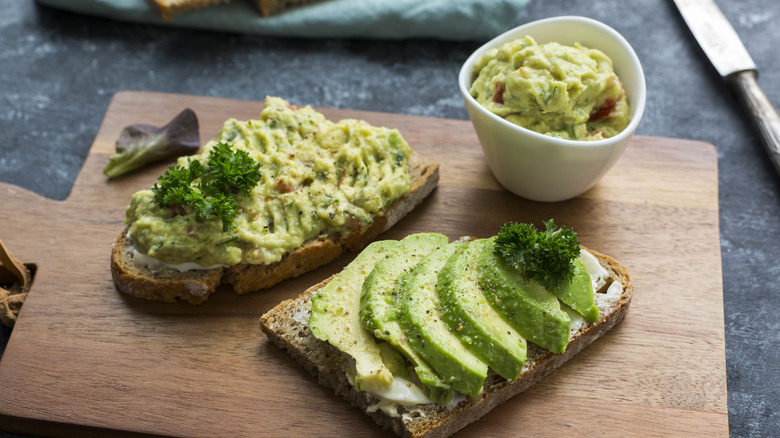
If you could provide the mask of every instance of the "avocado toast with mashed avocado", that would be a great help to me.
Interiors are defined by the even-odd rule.
[[[269,287],[283,280],[305,273],[334,260],[344,252],[361,249],[415,208],[435,187],[438,181],[438,164],[421,159],[409,146],[397,130],[372,126],[363,121],[350,119],[332,122],[309,106],[298,108],[279,98],[268,97],[259,119],[246,121],[227,120],[215,139],[203,146],[201,153],[191,157],[182,157],[161,176],[153,187],[134,194],[126,211],[126,228],[113,245],[111,266],[114,283],[120,291],[138,297],[168,301],[184,300],[194,304],[202,302],[221,284],[229,284],[239,294]]]
[[[529,224],[506,223],[497,236],[483,239],[463,238],[450,244],[445,236],[435,233],[414,234],[399,241],[376,241],[366,248],[373,261],[347,265],[348,277],[338,274],[308,289],[300,297],[283,302],[261,317],[261,327],[271,341],[285,350],[320,381],[385,427],[404,437],[447,437],[540,380],[622,320],[633,296],[633,284],[625,267],[611,257],[583,247],[569,228],[557,228],[549,220],[546,231],[538,232]],[[343,330],[344,322],[349,320],[350,330]],[[583,270],[589,281],[583,285]],[[349,294],[342,293],[348,283]],[[404,262],[404,250],[410,254]]]

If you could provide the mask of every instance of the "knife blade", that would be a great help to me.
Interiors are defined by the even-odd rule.
[[[757,68],[738,35],[725,16],[713,0],[673,0],[693,35],[715,68],[729,86],[733,88],[738,97],[748,110],[754,125],[759,133],[764,147],[778,176],[780,176],[780,114],[760,87],[757,81]]]

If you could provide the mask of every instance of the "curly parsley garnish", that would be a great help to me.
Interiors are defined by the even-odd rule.
[[[201,161],[188,159],[188,166],[171,165],[152,188],[155,202],[162,207],[171,207],[178,206],[194,214],[197,221],[202,222],[217,217],[222,221],[223,231],[230,231],[238,211],[235,196],[240,195],[249,196],[252,190],[262,178],[261,164],[252,159],[246,151],[239,149],[234,149],[228,144],[221,142],[211,150],[205,166]]]
[[[566,227],[557,228],[551,219],[544,222],[547,231],[538,232],[533,225],[513,222],[506,223],[500,230],[496,239],[495,251],[508,263],[516,268],[526,277],[535,279],[547,288],[551,288],[562,282],[569,282],[573,278],[574,268],[573,260],[579,256],[580,250],[580,244],[573,230]]]

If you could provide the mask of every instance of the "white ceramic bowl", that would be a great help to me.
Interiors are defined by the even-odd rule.
[[[613,29],[598,21],[583,17],[563,16],[531,22],[513,29],[495,38],[478,49],[466,60],[459,73],[459,87],[471,120],[480,142],[488,165],[499,182],[511,192],[528,199],[545,202],[556,202],[576,197],[594,186],[615,163],[624,151],[635,131],[644,111],[646,95],[645,79],[639,59],[627,41]],[[469,89],[474,79],[473,65],[486,51],[529,34],[540,44],[553,41],[566,45],[572,45],[576,42],[590,48],[599,49],[612,59],[615,71],[626,90],[632,120],[623,132],[613,137],[594,141],[582,141],[558,139],[526,129],[507,121],[487,110],[470,95]]]

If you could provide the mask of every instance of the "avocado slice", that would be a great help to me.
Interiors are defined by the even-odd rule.
[[[509,381],[515,380],[519,376],[526,358],[526,340],[491,307],[481,290],[478,283],[477,263],[482,247],[489,242],[483,239],[470,243],[466,246],[458,248],[439,273],[436,292],[441,304],[440,309],[442,318],[467,349],[484,362],[498,374]]]
[[[448,244],[448,237],[437,233],[419,233],[410,235],[400,241],[400,244],[387,253],[386,257],[379,261],[363,283],[360,301],[360,315],[363,326],[377,338],[386,340],[401,352],[411,363],[430,400],[443,404],[448,403],[452,398],[453,390],[410,345],[403,334],[397,320],[397,283],[402,274],[410,270],[424,257],[435,250]]]
[[[359,314],[361,289],[365,279],[376,263],[398,246],[398,241],[375,241],[366,247],[356,258],[328,283],[311,297],[312,309],[309,321],[309,328],[316,338],[328,342],[354,359],[356,368],[355,384],[358,391],[374,392],[391,384],[393,380],[392,374],[385,365],[375,339],[361,324]]]
[[[560,283],[550,290],[558,299],[569,306],[578,313],[583,316],[586,321],[590,323],[595,323],[599,317],[598,307],[594,303],[594,294],[592,282],[589,274],[583,263],[578,259],[573,261],[574,267],[574,275],[570,283]]]
[[[397,349],[387,342],[379,342],[377,344],[379,348],[381,357],[383,362],[394,377],[400,377],[408,380],[410,376],[409,370],[407,368],[407,362],[405,358]]]
[[[487,365],[467,350],[457,337],[450,332],[450,328],[441,318],[439,311],[440,305],[436,290],[439,272],[453,253],[465,244],[451,244],[433,252],[422,260],[410,271],[402,276],[399,283],[400,304],[399,323],[409,343],[437,372],[446,382],[461,393],[474,397],[481,393],[488,369]]]
[[[495,253],[495,236],[482,246],[478,261],[479,283],[486,298],[496,311],[526,339],[554,353],[563,353],[568,344],[570,325],[570,316],[561,307],[556,297],[535,280],[528,279],[521,275],[519,271],[505,262],[503,258]]]

